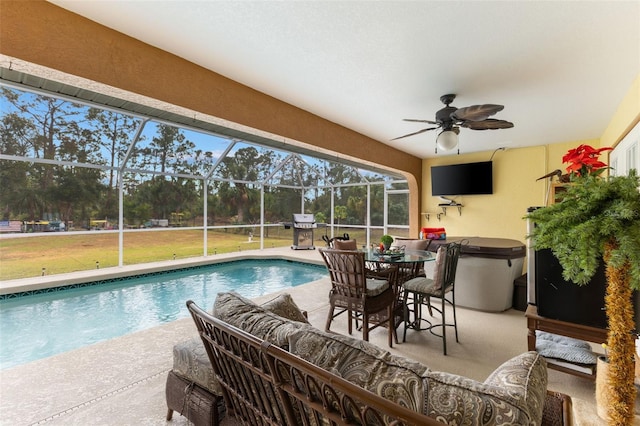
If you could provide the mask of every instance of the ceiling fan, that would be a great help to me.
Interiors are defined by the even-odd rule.
[[[435,113],[435,121],[415,119],[405,119],[403,121],[428,123],[435,126],[427,128],[392,139],[396,140],[423,133],[431,130],[442,129],[437,138],[436,145],[436,154],[438,148],[445,150],[450,150],[456,147],[458,143],[458,135],[460,131],[460,127],[476,130],[502,129],[514,127],[513,123],[503,120],[487,118],[502,110],[505,106],[492,104],[475,105],[461,108],[457,108],[449,105],[454,101],[456,94],[448,94],[440,97],[440,99],[446,106]]]

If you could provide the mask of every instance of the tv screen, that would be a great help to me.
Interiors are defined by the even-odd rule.
[[[445,196],[487,194],[493,194],[492,161],[483,162],[470,163],[442,166],[435,166],[431,167],[432,196]]]

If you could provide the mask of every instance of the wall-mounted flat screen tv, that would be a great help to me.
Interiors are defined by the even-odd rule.
[[[444,196],[488,194],[493,194],[492,161],[485,162],[480,162],[431,167],[432,196]]]

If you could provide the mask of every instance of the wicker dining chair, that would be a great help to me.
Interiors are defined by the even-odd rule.
[[[354,239],[337,239],[333,241],[332,249],[333,248],[339,250],[357,250],[357,241]]]
[[[447,355],[446,340],[446,327],[453,327],[455,331],[456,342],[459,342],[458,337],[455,298],[455,281],[457,265],[461,249],[461,243],[451,243],[439,247],[436,257],[433,278],[419,277],[409,280],[403,284],[403,291],[404,321],[405,325],[404,329],[403,342],[406,341],[406,333],[408,328],[419,330],[426,330],[443,339],[443,354]],[[422,306],[426,306],[432,318],[434,309],[438,314],[440,318],[439,323],[433,323],[423,316]],[[453,316],[453,323],[447,323],[446,314],[446,304],[452,306]],[[432,297],[441,301],[440,307],[434,306],[431,302]],[[414,320],[410,320],[410,312],[413,312]],[[441,328],[441,334],[435,331]],[[412,309],[410,307],[409,296],[411,300]],[[426,326],[421,325],[426,322]]]
[[[362,326],[363,340],[369,341],[369,331],[380,326],[385,326],[388,330],[388,345],[392,347],[395,330],[393,323],[393,313],[395,298],[393,284],[396,280],[397,268],[393,267],[380,272],[376,278],[365,268],[365,254],[360,251],[353,250],[319,249],[330,275],[332,286],[329,297],[330,306],[324,331],[329,331],[331,323],[335,317],[346,312],[348,316],[348,333],[352,334],[352,323],[359,315],[362,319]],[[379,321],[373,321],[372,314],[378,314]],[[337,307],[339,311],[335,313]]]
[[[331,248],[336,248],[338,247],[334,247],[334,242],[339,241],[343,241],[350,240],[350,237],[348,233],[343,233],[343,235],[342,236],[328,237],[328,235],[326,235],[322,236],[323,241],[325,241],[326,245],[326,247]]]

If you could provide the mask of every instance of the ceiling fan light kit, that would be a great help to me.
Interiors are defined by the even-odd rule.
[[[453,150],[458,144],[458,135],[461,127],[467,128],[473,130],[483,130],[504,129],[513,127],[513,123],[508,121],[488,118],[505,108],[501,105],[491,104],[473,105],[468,107],[458,108],[449,105],[454,101],[456,94],[448,94],[440,97],[441,102],[445,103],[445,107],[439,110],[435,116],[435,121],[416,119],[405,119],[404,121],[428,123],[435,126],[424,129],[392,139],[396,140],[415,135],[431,130],[442,129],[436,140],[436,154],[439,147],[443,151]]]
[[[458,144],[458,135],[455,131],[451,130],[443,130],[438,136],[436,142],[438,148],[444,151],[453,150]]]

